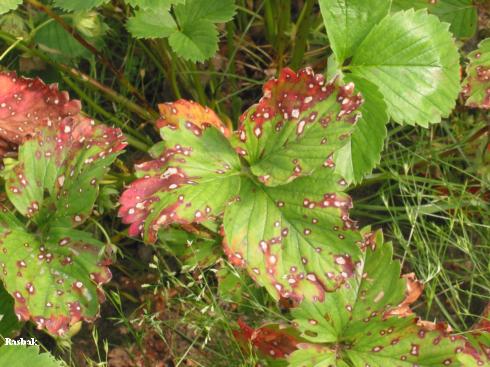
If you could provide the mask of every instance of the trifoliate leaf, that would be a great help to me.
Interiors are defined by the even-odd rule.
[[[343,61],[354,54],[356,49],[374,26],[390,12],[391,0],[320,0],[319,3],[330,43],[339,63],[343,63]]]
[[[393,0],[392,11],[395,12],[412,8],[417,9],[427,8],[430,13],[438,16],[440,20],[451,24],[450,29],[455,36],[461,38],[471,38],[475,33],[477,29],[478,17],[476,8],[473,4],[473,0],[439,0],[435,1],[421,0]]]
[[[89,10],[93,8],[97,7],[109,1],[107,0],[55,0],[54,2],[55,6],[68,11],[72,11]]]
[[[185,3],[185,0],[126,0],[126,2],[130,5],[134,7],[138,7],[141,9],[168,9],[173,5],[181,4]]]
[[[357,109],[362,102],[361,96],[354,93],[353,83],[340,87],[334,83],[326,83],[322,75],[316,74],[308,68],[296,73],[289,69],[282,70],[278,79],[273,79],[264,85],[264,96],[257,105],[251,107],[241,118],[242,122],[238,135],[238,151],[249,162],[251,172],[267,186],[281,185],[303,176],[307,176],[327,162],[328,158],[338,149],[344,145],[350,134],[359,115]]]
[[[32,79],[17,76],[15,73],[0,73],[0,84],[2,87],[0,94],[0,140],[4,142],[2,145],[11,146],[10,150],[16,150],[18,144],[22,142],[27,137],[31,136],[43,126],[42,122],[46,119],[51,120],[53,124],[57,124],[66,117],[77,115],[80,111],[81,106],[79,101],[76,100],[70,101],[67,92],[59,91],[56,84],[47,85],[38,78]]]
[[[129,19],[127,23],[128,30],[135,38],[163,38],[168,37],[175,32],[177,32],[177,26],[174,20],[168,10],[161,8],[155,9],[151,8],[146,10],[137,10],[134,16]]]
[[[65,226],[69,228],[77,226],[84,222],[91,213],[98,193],[98,183],[103,177],[110,165],[124,147],[123,136],[120,130],[109,128],[103,125],[95,125],[93,120],[75,116],[69,117],[55,124],[49,120],[45,121],[46,125],[35,137],[21,145],[17,164],[5,174],[6,188],[9,199],[21,214],[32,219],[39,227],[52,226]]]
[[[389,119],[387,112],[387,107],[382,95],[376,86],[366,80],[348,74],[344,80],[353,82],[357,90],[361,92],[364,102],[360,107],[361,117],[355,126],[352,134],[345,145],[335,153],[333,160],[336,166],[336,172],[340,174],[347,182],[360,182],[365,175],[370,173],[375,166],[380,162],[381,155],[384,145],[384,141],[387,135],[386,124]]]
[[[39,353],[39,346],[29,346],[5,345],[0,348],[0,365],[5,366],[13,366],[48,367],[62,367],[62,364],[56,360],[50,353]]]
[[[490,37],[480,42],[478,49],[468,55],[469,63],[466,69],[466,77],[463,83],[463,94],[466,99],[465,104],[470,107],[490,109]]]
[[[347,68],[357,77],[361,77],[375,84],[383,95],[388,106],[388,110],[392,118],[399,123],[416,124],[427,127],[431,123],[437,123],[444,117],[448,116],[454,107],[456,98],[459,92],[459,55],[451,35],[448,31],[448,25],[440,22],[436,17],[423,11],[408,10],[389,15],[376,25],[360,45],[353,57],[352,62]]]
[[[235,0],[208,0],[204,1],[200,0],[186,0],[184,4],[175,7],[175,12],[180,23],[183,27],[200,20],[206,20],[213,23],[224,23],[232,20],[236,11]]]
[[[224,125],[207,108],[188,102],[180,101],[175,104],[161,105],[162,119],[158,123],[162,137],[167,145],[159,159],[141,164],[136,167],[136,174],[139,179],[133,182],[120,198],[121,206],[119,213],[124,223],[130,224],[129,234],[133,236],[143,232],[145,240],[152,243],[156,241],[158,229],[172,223],[184,224],[205,222],[220,216],[227,202],[238,193],[240,182],[240,162],[236,154],[222,131],[226,132]]]
[[[2,0],[0,4],[0,14],[3,14],[15,9],[24,1],[22,0]]]
[[[19,329],[21,325],[14,311],[14,301],[13,299],[4,288],[0,282],[0,335],[4,337],[9,337],[15,331]]]
[[[195,20],[181,25],[181,29],[177,32],[172,33],[169,37],[169,43],[175,53],[184,59],[194,62],[202,62],[213,56],[218,51],[218,32],[214,24],[207,20],[202,19],[200,20]]]
[[[28,233],[24,225],[13,226],[2,222],[0,246],[0,262],[2,266],[0,276],[6,288],[15,300],[15,312],[22,321],[32,320],[39,329],[45,329],[53,335],[63,335],[68,331],[70,326],[81,320],[93,321],[98,314],[99,302],[104,299],[100,286],[110,280],[111,274],[107,265],[104,251],[105,245],[87,233],[66,228],[53,228],[44,236]]]

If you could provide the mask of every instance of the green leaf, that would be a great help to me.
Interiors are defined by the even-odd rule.
[[[200,0],[186,0],[184,4],[179,5],[175,7],[175,12],[179,21],[179,24],[184,27],[196,22],[194,21],[206,20],[213,23],[224,23],[233,19],[236,11],[235,0],[208,0],[204,1]]]
[[[389,13],[392,0],[321,0],[319,2],[321,11],[331,46],[340,64],[353,55],[356,49],[372,28],[384,18]]]
[[[289,69],[282,70],[279,78],[270,81],[264,85],[264,95],[259,104],[252,107],[243,115],[237,144],[242,156],[249,162],[251,172],[268,186],[275,186],[287,183],[299,177],[311,175],[315,169],[328,164],[329,157],[338,149],[343,146],[354,128],[354,124],[359,116],[356,110],[362,102],[362,98],[354,93],[354,85],[339,86],[334,83],[326,83],[322,75],[315,75],[311,69],[307,68],[296,73]]]
[[[0,14],[3,14],[15,9],[21,4],[22,4],[23,0],[2,0],[0,4]]]
[[[429,13],[438,16],[440,20],[451,24],[450,29],[455,36],[461,38],[471,38],[475,33],[477,29],[478,19],[477,9],[473,4],[473,0],[439,0],[435,1],[421,0],[393,0],[392,11],[406,10],[411,8],[418,9],[428,8]]]
[[[466,99],[465,104],[470,107],[490,109],[490,37],[480,42],[478,49],[472,52],[468,55],[469,63],[466,69],[466,77],[463,83],[463,94]]]
[[[109,1],[107,0],[55,0],[54,2],[55,6],[68,11],[72,11],[89,10],[93,8],[97,7]]]
[[[355,83],[356,90],[360,91],[363,97],[364,101],[360,108],[361,116],[354,128],[352,135],[348,138],[348,142],[334,154],[334,161],[336,165],[336,172],[340,174],[347,182],[359,183],[365,175],[370,173],[375,166],[380,162],[381,154],[384,146],[384,142],[387,134],[386,125],[389,119],[387,112],[387,107],[382,95],[376,86],[366,80],[348,74],[344,80]]]
[[[141,9],[168,9],[173,5],[181,4],[185,3],[185,0],[126,0],[126,2],[130,5],[134,7],[138,7]]]
[[[40,353],[38,346],[29,346],[5,345],[0,348],[0,364],[3,366],[18,366],[41,367],[62,367],[61,362],[56,361],[52,355],[48,353]]]
[[[207,20],[202,19],[191,22],[184,23],[179,31],[171,34],[169,38],[169,43],[175,53],[184,59],[194,62],[202,62],[213,56],[218,51],[218,33],[214,24]]]
[[[281,297],[301,299],[305,297],[310,299],[323,300],[326,293],[334,290],[347,278],[353,275],[354,263],[359,257],[359,252],[356,242],[360,240],[359,234],[353,230],[355,225],[348,217],[348,209],[352,206],[349,196],[340,193],[343,187],[341,178],[330,168],[325,167],[318,170],[314,175],[300,178],[286,185],[274,187],[267,187],[248,178],[243,178],[237,200],[226,209],[224,219],[225,251],[233,265],[245,266],[255,281],[264,286],[276,299]]]
[[[0,261],[3,269],[0,276],[6,288],[15,299],[15,312],[22,321],[33,320],[39,329],[45,329],[53,335],[63,335],[68,331],[70,326],[81,320],[92,321],[98,315],[99,301],[104,300],[100,286],[110,280],[111,274],[105,263],[105,245],[99,241],[92,238],[91,234],[66,228],[52,228],[44,237],[26,232],[25,225],[12,226],[4,223],[1,230]]]
[[[166,148],[159,159],[141,164],[136,167],[136,174],[139,179],[133,182],[120,198],[121,206],[119,213],[124,223],[131,224],[129,235],[144,233],[144,240],[153,243],[157,240],[158,229],[173,223],[185,224],[194,223],[201,223],[218,218],[222,213],[227,202],[238,193],[240,182],[240,162],[223,132],[228,134],[214,112],[197,104],[183,101],[161,106],[163,120],[158,123],[162,137],[166,144]]]
[[[451,35],[448,31],[448,25],[440,22],[436,17],[423,11],[408,10],[389,15],[376,25],[360,45],[347,69],[356,77],[361,77],[377,85],[384,97],[391,117],[399,123],[417,124],[426,127],[431,123],[436,123],[451,113],[460,89],[459,80],[459,55]]]
[[[405,296],[405,280],[399,277],[401,265],[396,261],[392,261],[392,245],[383,243],[383,236],[380,232],[366,236],[363,247],[363,258],[356,266],[356,274],[335,292],[326,297],[324,302],[313,302],[306,300],[296,309],[292,310],[294,322],[302,332],[302,337],[314,344],[304,344],[303,349],[293,353],[290,358],[298,360],[298,354],[303,358],[308,358],[308,350],[311,350],[311,358],[319,358],[318,348],[327,348],[336,349],[335,357],[349,365],[358,366],[369,365],[373,367],[392,366],[411,366],[415,364],[423,366],[442,366],[446,365],[461,366],[457,361],[457,353],[463,350],[464,340],[447,334],[440,326],[417,323],[417,319],[412,316],[397,317],[397,305],[402,304]]]
[[[137,10],[134,16],[129,19],[127,23],[127,29],[135,38],[163,38],[168,37],[175,32],[177,32],[177,26],[169,11],[163,8],[154,9],[153,8],[146,10]]]
[[[0,284],[0,335],[4,337],[8,337],[12,335],[13,332],[19,330],[21,325],[14,311],[14,301],[13,299],[4,288],[2,284]]]
[[[29,140],[20,147],[18,162],[5,176],[7,194],[11,202],[21,214],[30,218],[41,228],[48,226],[65,226],[69,228],[77,226],[84,222],[91,213],[98,193],[98,183],[104,175],[124,146],[122,133],[116,129],[111,129],[102,125],[95,125],[92,119],[78,117],[66,118],[55,128],[50,127],[51,122],[47,121],[47,127],[41,130],[34,139]]]

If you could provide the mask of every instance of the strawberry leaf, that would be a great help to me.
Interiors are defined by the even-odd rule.
[[[38,346],[31,346],[5,345],[0,348],[0,364],[3,366],[19,366],[42,367],[61,367],[64,366],[49,353],[40,353]]]
[[[53,228],[44,236],[28,233],[24,224],[16,222],[3,213],[0,237],[0,261],[1,267],[0,276],[7,290],[15,299],[15,312],[21,321],[33,320],[39,329],[46,329],[50,334],[61,335],[67,332],[70,326],[81,320],[91,321],[98,315],[99,300],[104,299],[100,286],[110,280],[111,276],[104,252],[105,245],[87,233],[65,228]]]
[[[272,79],[264,85],[264,96],[257,105],[252,106],[242,117],[242,123],[238,133],[237,151],[249,162],[251,172],[269,187],[287,183],[298,177],[309,175],[326,161],[328,157],[343,145],[350,134],[359,115],[356,110],[362,102],[362,98],[354,93],[354,85],[339,86],[334,83],[326,83],[322,75],[315,75],[311,69],[307,68],[296,73],[289,69],[282,70],[278,79]]]
[[[186,224],[193,223],[200,223],[217,218],[221,215],[227,202],[238,192],[240,182],[239,175],[241,170],[239,159],[222,131],[226,131],[224,124],[219,126],[214,113],[203,107],[180,101],[175,104],[161,106],[162,118],[157,123],[166,146],[159,159],[141,164],[136,167],[136,174],[139,179],[133,182],[120,198],[121,206],[119,214],[125,224],[130,224],[129,235],[144,233],[145,240],[152,243],[156,241],[158,229],[172,223]]]
[[[162,8],[155,8],[141,8],[136,11],[134,16],[129,19],[127,23],[127,30],[136,38],[165,38],[177,31],[177,26],[168,9]]]
[[[22,215],[32,218],[39,227],[50,226],[61,226],[72,227],[80,225],[90,215],[98,193],[98,184],[110,165],[125,146],[121,131],[101,125],[95,125],[93,120],[77,116],[66,118],[53,127],[50,121],[46,121],[46,126],[32,139],[20,146],[18,162],[5,175],[7,193],[11,202]]]
[[[2,88],[0,95],[0,142],[0,146],[5,146],[7,150],[13,150],[27,137],[31,136],[43,126],[42,123],[45,119],[49,119],[55,126],[65,117],[77,115],[80,111],[81,106],[79,101],[75,100],[71,101],[70,100],[67,92],[59,91],[56,84],[47,85],[38,78],[34,79],[20,77],[12,72],[10,73],[0,73],[0,84]]]
[[[233,265],[245,266],[256,282],[266,287],[275,298],[287,298],[324,300],[326,292],[332,292],[354,273],[354,263],[359,257],[359,250],[355,243],[361,239],[357,231],[353,231],[355,224],[348,218],[348,211],[351,206],[351,199],[346,195],[341,193],[345,183],[331,168],[325,167],[318,170],[314,175],[300,178],[286,185],[274,187],[267,187],[248,178],[242,178],[240,192],[236,201],[226,208],[224,220],[225,251]]]
[[[14,301],[13,299],[4,288],[2,284],[0,284],[0,334],[4,337],[9,337],[15,331],[19,330],[21,326],[17,317],[14,311]]]
[[[448,30],[449,24],[441,23],[435,16],[427,14],[425,10],[418,11],[408,10],[387,16],[375,26],[359,46],[353,56],[351,64],[344,67],[356,77],[361,77],[377,85],[384,97],[391,117],[398,123],[416,124],[426,127],[430,124],[440,122],[441,117],[447,117],[452,110],[459,92],[459,55],[455,44]]]
[[[22,3],[22,0],[2,0],[1,4],[0,5],[0,14],[3,14],[15,9]]]
[[[126,0],[126,2],[130,5],[134,7],[138,7],[141,9],[154,9],[158,8],[163,9],[169,9],[172,5],[181,4],[185,2],[185,0]]]
[[[354,54],[356,49],[372,28],[388,14],[391,6],[391,0],[319,0],[320,7],[330,43],[339,63],[343,63],[343,61]]]
[[[466,77],[463,83],[463,95],[466,99],[465,104],[470,107],[490,109],[490,37],[480,42],[478,49],[468,55],[469,63],[466,70]]]
[[[93,8],[97,7],[107,2],[109,0],[55,0],[54,3],[56,6],[64,10],[70,11],[74,11],[89,10]]]

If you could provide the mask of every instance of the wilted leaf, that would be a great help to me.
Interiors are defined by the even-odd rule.
[[[466,105],[472,107],[479,108],[490,109],[490,37],[480,42],[478,49],[468,55],[469,63],[466,70],[466,77],[463,83],[463,94],[466,99]]]

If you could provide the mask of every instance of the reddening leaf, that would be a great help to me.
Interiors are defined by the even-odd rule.
[[[109,1],[107,0],[55,0],[54,3],[57,7],[69,11],[89,10],[99,6]]]
[[[20,147],[18,161],[13,168],[4,174],[7,194],[11,202],[21,214],[33,220],[39,227],[60,226],[74,227],[82,224],[91,213],[98,193],[98,183],[117,156],[126,145],[121,130],[95,124],[93,120],[77,116],[65,118],[55,124],[48,120],[44,121],[45,127]]]
[[[356,49],[372,28],[384,18],[390,12],[391,0],[319,0],[319,4],[324,21],[330,43],[339,63],[343,63],[343,61],[354,54]]]
[[[15,9],[21,4],[22,4],[23,0],[2,0],[0,4],[0,14],[3,14]]]
[[[0,348],[0,364],[3,366],[19,366],[42,367],[62,367],[61,362],[55,360],[55,359],[50,353],[40,353],[38,346],[27,346],[5,345]]]
[[[334,154],[333,160],[336,166],[336,172],[340,174],[347,182],[359,183],[367,173],[368,175],[372,170],[380,161],[385,139],[387,135],[386,123],[388,122],[389,118],[383,96],[375,85],[361,78],[357,78],[351,75],[346,75],[345,80],[353,82],[362,95],[365,102],[360,106],[361,118],[357,121],[352,134],[348,139],[347,143]]]
[[[174,104],[160,106],[163,116],[157,123],[161,127],[160,132],[165,143],[165,148],[158,159],[135,166],[137,178],[120,197],[121,208],[118,212],[124,223],[130,224],[129,234],[133,236],[143,232],[145,240],[151,243],[156,241],[159,229],[173,223],[185,224],[200,223],[216,219],[223,213],[225,205],[238,193],[240,182],[239,174],[241,169],[239,159],[222,131],[226,133],[226,129],[222,123],[218,130],[218,121],[214,120],[216,115],[203,107],[181,101]]]
[[[473,4],[473,0],[438,0],[434,1],[424,0],[393,0],[392,9],[393,12],[412,8],[417,9],[427,9],[429,13],[436,15],[442,21],[450,23],[450,30],[456,37],[463,38],[471,38],[475,33],[477,29],[478,17],[476,8]]]
[[[70,100],[67,92],[59,91],[57,84],[46,85],[43,81],[38,78],[34,79],[20,77],[11,71],[10,73],[0,73],[0,148],[0,156],[12,150],[16,150],[17,146],[27,138],[31,136],[42,127],[43,120],[48,119],[55,125],[66,117],[78,115],[82,106],[78,100]]]
[[[100,286],[111,280],[111,273],[108,267],[109,261],[104,251],[106,246],[85,232],[59,227],[50,229],[44,236],[27,232],[24,224],[7,220],[3,214],[0,229],[0,276],[8,292],[13,296],[15,303],[15,312],[20,320],[25,321],[32,320],[39,329],[44,329],[54,335],[62,336],[68,331],[70,326],[82,320],[93,321],[98,315],[99,303],[105,299]]]
[[[478,44],[478,49],[472,52],[468,55],[469,63],[466,69],[466,77],[463,82],[463,95],[466,99],[465,104],[470,107],[479,108],[490,109],[490,38],[487,38]]]
[[[302,176],[307,176],[326,163],[329,157],[344,144],[354,129],[354,125],[359,115],[357,110],[363,101],[362,97],[354,92],[354,84],[350,83],[342,87],[335,81],[327,83],[322,75],[316,74],[309,68],[303,69],[296,73],[287,68],[281,71],[279,77],[268,82],[263,87],[264,95],[259,103],[248,109],[241,117],[241,125],[239,129],[236,150],[250,165],[250,171],[268,186],[282,185]]]
[[[459,77],[459,53],[446,23],[441,23],[436,16],[428,15],[425,10],[416,11],[406,10],[387,16],[376,25],[357,48],[350,65],[344,67],[355,76],[363,78],[375,84],[383,95],[390,115],[397,123],[426,126],[432,123],[439,123],[442,117],[446,117],[451,113],[460,90]]]

